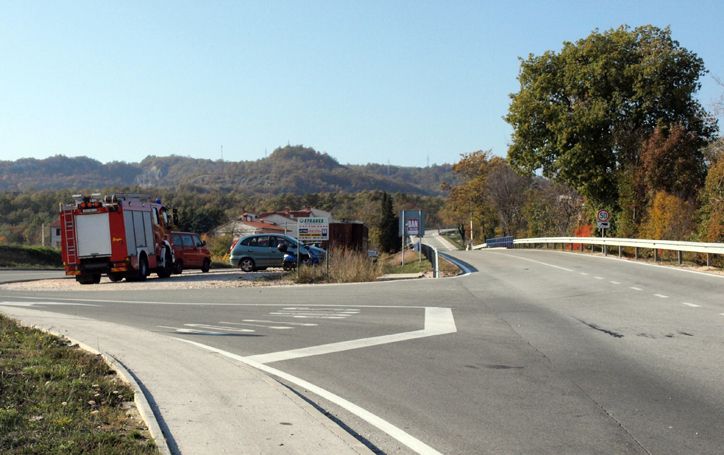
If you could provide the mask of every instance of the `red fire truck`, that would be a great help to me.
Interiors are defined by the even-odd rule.
[[[74,202],[70,204],[60,204],[60,216],[62,257],[66,275],[73,275],[80,284],[99,283],[102,274],[107,274],[111,281],[129,280],[144,280],[153,271],[163,278],[170,276],[175,269],[173,249],[171,245],[171,226],[177,216],[169,216],[168,210],[157,199],[154,203],[146,195],[132,194],[118,194],[101,198],[99,193],[88,196],[74,195]]]

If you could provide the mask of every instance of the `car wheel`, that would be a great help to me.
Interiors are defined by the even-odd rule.
[[[208,259],[204,259],[204,261],[202,265],[201,270],[204,273],[208,273],[211,265],[209,260]]]
[[[247,272],[251,272],[255,270],[255,263],[253,259],[249,258],[242,258],[239,263],[239,266],[242,271]]]
[[[177,260],[175,264],[175,269],[174,273],[177,274],[182,274],[183,270],[183,262],[179,260]]]

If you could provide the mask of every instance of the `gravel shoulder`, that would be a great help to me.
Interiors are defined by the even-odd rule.
[[[192,271],[162,279],[153,274],[144,282],[112,282],[104,276],[99,284],[89,285],[82,285],[71,279],[47,279],[34,281],[0,284],[0,289],[5,290],[30,291],[124,291],[154,289],[205,289],[290,285],[294,284],[281,269],[277,270],[272,269],[267,271],[246,273],[238,270],[220,270],[207,273]]]

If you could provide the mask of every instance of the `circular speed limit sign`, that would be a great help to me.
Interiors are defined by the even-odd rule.
[[[597,221],[601,222],[605,222],[609,221],[610,215],[608,211],[604,209],[602,209],[597,212]]]

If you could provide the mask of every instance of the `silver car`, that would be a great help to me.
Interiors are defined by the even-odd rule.
[[[297,239],[287,235],[279,234],[254,234],[241,237],[231,250],[230,259],[231,266],[238,266],[242,271],[247,272],[266,269],[268,267],[281,267],[283,260],[283,253],[277,248],[280,243],[287,243],[289,253],[296,254],[297,247],[298,243]],[[301,250],[302,257],[310,255],[307,249],[303,244]]]

